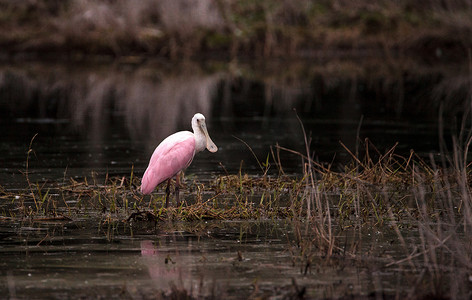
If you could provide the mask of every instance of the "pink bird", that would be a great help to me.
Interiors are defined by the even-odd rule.
[[[176,186],[175,190],[177,201],[177,206],[179,203],[180,173],[190,165],[196,153],[202,151],[206,148],[211,152],[215,153],[218,149],[208,134],[204,116],[200,113],[198,113],[193,116],[191,124],[192,124],[193,133],[189,131],[182,131],[172,134],[161,142],[157,147],[151,156],[149,164],[142,178],[141,192],[144,194],[149,194],[161,183],[168,179],[166,191],[166,208],[168,205],[168,199],[170,190],[169,186],[172,177],[176,176]]]

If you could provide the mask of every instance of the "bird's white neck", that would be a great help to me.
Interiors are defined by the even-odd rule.
[[[202,151],[206,148],[206,144],[207,142],[206,137],[197,119],[197,115],[196,114],[193,118],[191,123],[195,139],[196,144],[195,147],[195,151],[196,153]]]
[[[196,143],[195,148],[195,153],[203,151],[206,147],[206,137],[201,128],[197,125],[198,126],[192,126],[194,133],[195,141]]]

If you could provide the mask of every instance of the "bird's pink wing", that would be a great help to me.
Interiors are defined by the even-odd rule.
[[[158,184],[172,177],[180,171],[186,168],[192,162],[195,152],[195,140],[194,135],[190,132],[179,132],[170,136],[161,142],[155,150],[150,160],[150,162],[143,176],[142,181],[141,190],[143,194],[150,194]]]

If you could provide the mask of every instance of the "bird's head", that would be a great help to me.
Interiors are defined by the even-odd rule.
[[[211,139],[208,133],[207,129],[204,115],[200,113],[196,113],[192,119],[192,128],[194,129],[194,133],[197,130],[201,131],[204,135],[206,140],[206,148],[211,152],[217,152],[218,148]]]

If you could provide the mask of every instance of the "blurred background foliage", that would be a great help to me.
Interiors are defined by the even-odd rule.
[[[373,51],[381,51],[388,55],[418,55],[428,61],[467,59],[472,42],[472,0],[430,0],[420,1],[405,0],[357,1],[339,0],[257,0],[142,0],[138,1],[128,0],[0,0],[0,47],[3,60],[19,53],[29,55],[55,55],[59,53],[78,58],[88,54],[117,56],[138,55],[149,55],[176,58],[206,57],[303,57],[341,55],[363,55]]]

